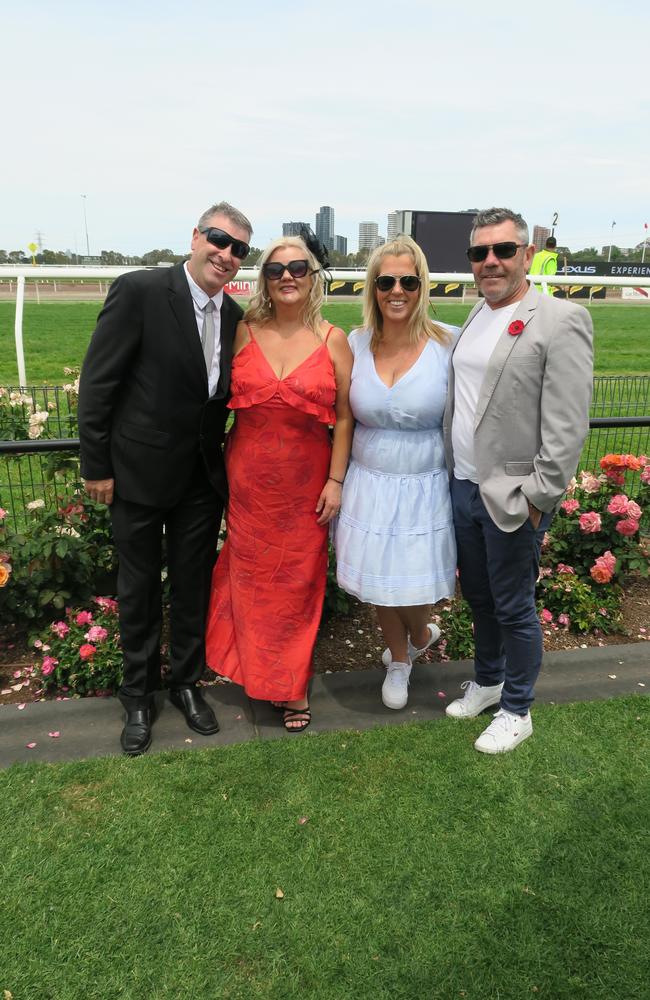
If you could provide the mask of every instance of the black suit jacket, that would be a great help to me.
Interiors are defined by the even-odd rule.
[[[201,452],[213,487],[226,499],[227,488],[222,449],[226,418],[234,333],[243,310],[225,293],[221,310],[221,369],[216,393],[208,399],[208,380],[190,289],[181,263],[172,268],[126,273],[112,284],[92,337],[82,369],[78,410],[82,477],[91,480],[114,478],[116,493],[125,500],[158,507],[172,506],[181,500]]]

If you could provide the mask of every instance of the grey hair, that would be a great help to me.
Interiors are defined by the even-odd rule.
[[[202,213],[198,221],[197,228],[206,228],[212,216],[219,214],[223,215],[229,219],[235,225],[248,231],[249,235],[249,241],[253,233],[252,225],[246,216],[227,202],[223,201],[213,205]]]
[[[529,244],[529,230],[527,224],[521,215],[509,209],[492,207],[488,209],[479,211],[474,220],[469,242],[473,242],[476,231],[481,228],[500,224],[511,220],[514,224],[517,232],[517,237],[522,243]]]

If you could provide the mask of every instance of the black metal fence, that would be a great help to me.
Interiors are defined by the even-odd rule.
[[[49,414],[42,430],[43,435],[33,440],[0,440],[0,505],[17,524],[22,521],[28,503],[43,499],[48,506],[57,505],[62,492],[72,488],[79,478],[78,458],[79,442],[76,437],[75,394],[60,387],[31,387],[23,391],[23,402],[14,401],[12,409],[15,427],[28,427],[30,414],[37,409]],[[597,471],[600,458],[606,453],[650,454],[650,375],[595,377],[590,424],[590,431],[578,468]],[[0,401],[7,403],[10,394],[21,391],[8,387]],[[629,484],[630,493],[635,492],[638,481],[638,477]]]

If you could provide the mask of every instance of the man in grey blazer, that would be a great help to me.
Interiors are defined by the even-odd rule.
[[[542,633],[534,602],[542,537],[577,465],[587,431],[593,372],[591,317],[581,306],[539,294],[526,278],[534,252],[523,217],[508,209],[494,208],[479,212],[475,220],[468,253],[477,286],[483,296],[466,321],[453,353],[444,428],[448,466],[452,475],[451,488],[461,589],[472,610],[475,645],[475,679],[463,682],[464,696],[452,702],[445,711],[453,718],[473,718],[489,706],[499,706],[492,722],[476,741],[475,748],[484,753],[508,752],[533,733],[530,710],[543,653]]]

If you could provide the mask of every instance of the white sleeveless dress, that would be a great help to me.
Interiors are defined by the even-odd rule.
[[[356,421],[350,463],[343,486],[341,511],[334,531],[338,585],[364,602],[393,607],[430,604],[453,595],[455,587],[456,553],[448,478],[445,464],[442,428],[451,345],[429,340],[415,364],[390,389],[379,379],[370,347],[370,333],[366,330],[352,331],[349,341],[354,357],[350,395],[351,408]],[[459,329],[446,327],[456,337]]]

